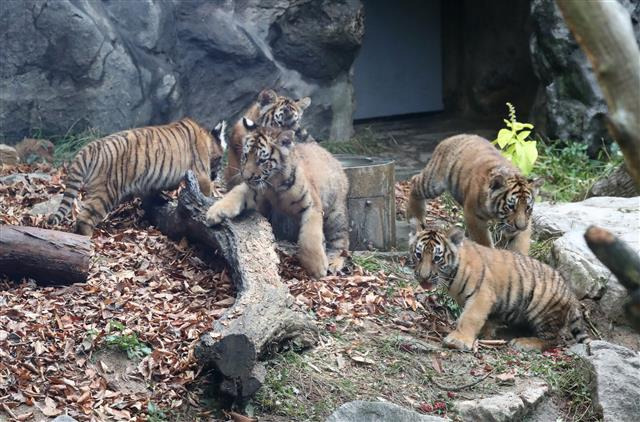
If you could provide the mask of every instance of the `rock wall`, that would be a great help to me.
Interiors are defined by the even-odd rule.
[[[533,24],[530,46],[533,68],[540,83],[532,110],[532,120],[538,132],[551,139],[557,139],[582,142],[589,144],[589,151],[592,156],[603,144],[611,141],[605,125],[606,105],[590,64],[568,29],[554,1],[546,0],[531,0],[531,16]],[[640,43],[640,0],[619,0],[630,13],[636,37]]]
[[[188,1],[172,0],[2,0],[0,8],[0,135],[13,144],[38,128],[48,135],[59,135],[93,126],[105,133],[148,124],[158,124],[189,115],[210,128],[221,119],[235,119],[263,88],[270,87],[294,97],[311,96],[312,105],[305,114],[305,123],[316,138],[347,139],[352,132],[353,92],[351,84],[351,66],[363,37],[363,12],[360,0],[192,0]]]

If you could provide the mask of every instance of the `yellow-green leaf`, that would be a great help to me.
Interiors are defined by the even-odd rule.
[[[501,149],[503,149],[510,143],[512,136],[512,134],[510,130],[506,129],[501,129],[498,133],[497,139],[495,140]]]
[[[529,136],[531,133],[531,131],[529,130],[524,130],[517,134],[517,139],[520,141],[526,141]]]

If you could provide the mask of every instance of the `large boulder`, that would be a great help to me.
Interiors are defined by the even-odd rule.
[[[449,418],[442,418],[434,416],[424,415],[418,413],[388,402],[353,401],[344,404],[332,413],[326,420],[326,422],[422,422],[446,422]]]
[[[533,121],[538,131],[553,139],[583,142],[588,144],[590,153],[594,154],[602,145],[604,140],[608,142],[610,138],[605,123],[606,105],[590,64],[585,55],[569,31],[555,2],[546,0],[531,0],[531,19],[533,27],[530,43],[531,57],[534,71],[541,83],[531,112]],[[640,43],[640,2],[636,0],[620,0],[630,13],[635,32],[636,38]]]
[[[636,252],[640,253],[640,238],[638,234],[640,227],[640,197],[627,198],[609,197],[593,197],[581,202],[552,204],[548,203],[536,204],[533,215],[534,230],[539,238],[559,237],[553,243],[551,254],[552,263],[561,273],[570,285],[579,299],[587,298],[599,300],[602,309],[609,318],[618,319],[622,312],[622,304],[627,295],[626,290],[611,273],[595,256],[588,247],[583,237],[588,226],[595,225],[605,228],[629,244]]]
[[[592,341],[588,346],[576,345],[571,350],[588,362],[591,367],[592,378],[591,382],[592,398],[595,405],[602,413],[604,422],[626,422],[637,421],[640,415],[640,353],[622,346],[602,341]]]
[[[363,10],[359,0],[316,1],[308,0],[187,1],[153,1],[24,0],[4,2],[0,10],[0,106],[0,128],[5,138],[14,144],[36,128],[49,135],[60,135],[93,127],[104,133],[150,124],[158,124],[189,115],[210,128],[221,119],[234,119],[253,101],[260,90],[269,87],[292,97],[312,96],[312,105],[305,114],[305,124],[314,136],[321,139],[346,139],[352,132],[353,92],[351,85],[351,66],[363,37]]]

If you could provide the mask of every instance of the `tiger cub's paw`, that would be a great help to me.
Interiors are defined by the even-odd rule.
[[[332,274],[336,274],[344,268],[344,257],[341,256],[340,253],[336,253],[338,254],[333,255],[329,258],[328,267],[328,272]]]
[[[222,206],[220,206],[220,202],[217,202],[211,206],[208,210],[206,214],[206,224],[209,226],[213,226],[221,223],[221,221],[225,218],[226,214]]]
[[[327,257],[323,250],[315,251],[301,248],[298,254],[298,258],[304,268],[310,276],[317,279],[326,276],[329,265]]]
[[[443,345],[449,348],[456,349],[464,351],[469,351],[473,349],[473,345],[475,340],[474,338],[468,338],[463,335],[457,331],[454,331],[447,335],[443,341]]]

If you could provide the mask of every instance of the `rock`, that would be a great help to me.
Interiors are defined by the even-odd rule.
[[[73,418],[67,415],[61,415],[59,416],[58,416],[54,419],[49,422],[75,422],[77,421]]]
[[[49,215],[56,212],[59,206],[63,196],[63,194],[56,194],[48,200],[34,205],[29,211],[29,214],[34,215]]]
[[[26,0],[22,2],[6,2],[0,9],[0,87],[4,106],[0,108],[0,127],[7,128],[3,134],[8,139],[22,139],[34,127],[42,128],[47,135],[62,135],[71,129],[76,133],[93,126],[102,134],[149,124],[158,124],[188,116],[211,128],[221,119],[234,120],[266,86],[296,98],[311,96],[312,103],[305,113],[304,122],[310,133],[318,139],[347,139],[352,133],[353,94],[351,68],[362,38],[362,3],[358,0],[319,2],[308,0],[248,0],[244,2],[195,0],[184,2],[146,0],[97,2]]]
[[[605,228],[626,242],[640,254],[640,239],[638,235],[640,216],[640,197],[627,198],[607,197],[593,197],[581,202],[556,204],[540,203],[534,207],[533,218],[534,231],[541,238],[561,236],[553,242],[551,262],[561,273],[579,299],[588,298],[600,300],[600,305],[607,316],[612,319],[618,319],[622,313],[622,303],[628,293],[611,273],[593,254],[588,247],[583,237],[587,227],[592,224]]]
[[[391,403],[385,402],[353,401],[344,404],[332,413],[326,420],[326,422],[442,422],[450,419],[420,414]]]
[[[531,19],[533,26],[530,42],[530,51],[534,71],[540,82],[540,86],[531,113],[537,131],[544,133],[548,138],[583,142],[587,144],[592,155],[602,146],[603,140],[612,141],[605,125],[606,104],[590,64],[568,29],[555,3],[547,0],[532,0],[531,5]],[[631,14],[635,29],[636,38],[640,43],[640,3],[623,0],[621,2]]]
[[[549,391],[549,386],[543,381],[539,379],[529,379],[518,386],[517,393],[527,408],[533,408],[536,406],[542,401]]]
[[[0,184],[10,185],[22,182],[23,183],[28,183],[31,181],[50,181],[52,177],[48,174],[44,173],[15,173],[0,177]]]
[[[545,397],[549,391],[548,385],[544,381],[534,378],[521,381],[517,384],[515,390],[501,394],[485,398],[473,400],[468,400],[455,402],[455,411],[466,421],[493,421],[497,422],[508,421],[517,421],[521,420],[528,414],[532,412],[536,407]]]
[[[640,414],[640,353],[622,346],[597,340],[591,342],[589,346],[579,345],[572,347],[571,351],[582,357],[591,365],[593,375],[592,384],[592,398],[596,407],[602,410],[604,422],[616,422],[637,421]]]
[[[463,420],[476,421],[488,421],[502,422],[511,421],[523,418],[525,407],[523,402],[515,393],[509,392],[509,393],[493,396],[487,398],[457,402],[455,408]]]
[[[8,145],[0,144],[0,165],[15,165],[19,163],[19,158],[16,149]]]

